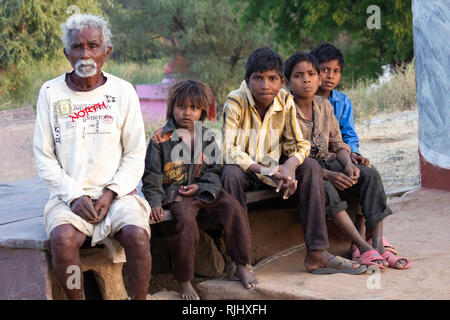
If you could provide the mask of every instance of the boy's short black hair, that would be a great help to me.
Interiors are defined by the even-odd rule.
[[[336,47],[328,43],[322,43],[313,48],[310,52],[313,55],[318,59],[319,64],[333,60],[338,60],[338,62],[341,68],[341,71],[343,71],[345,64],[344,57],[341,51]]]
[[[284,71],[283,65],[283,61],[280,55],[274,51],[267,47],[262,47],[264,48],[259,48],[252,52],[248,58],[246,64],[245,79],[249,79],[252,73],[257,72],[264,72],[270,70],[275,70],[279,74],[282,79]]]
[[[284,69],[285,69],[284,74],[286,79],[289,80],[292,73],[294,67],[300,62],[306,61],[307,62],[311,63],[314,68],[317,72],[319,75],[320,71],[319,64],[317,59],[311,54],[306,52],[302,52],[298,51],[291,55],[285,62]]]

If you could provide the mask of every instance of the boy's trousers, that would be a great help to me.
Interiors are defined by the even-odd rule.
[[[196,218],[200,208],[207,214],[212,222],[218,224],[223,228],[224,234],[224,240],[227,253],[237,265],[244,264],[250,264],[250,243],[251,243],[248,219],[245,209],[240,205],[238,201],[223,189],[221,189],[215,201],[211,203],[206,203],[202,201],[194,199],[194,197],[183,197],[182,201],[173,203],[168,206],[172,214],[176,220],[176,228],[173,238],[175,276],[178,282],[186,282],[194,279],[194,262],[196,249],[199,239],[199,232]]]
[[[308,250],[321,250],[328,249],[329,245],[328,238],[328,232],[326,224],[326,212],[324,188],[322,170],[317,161],[308,157],[297,169],[295,174],[298,181],[297,189],[293,195],[289,198],[294,204],[297,209],[301,219],[302,227],[304,233],[305,243]],[[246,173],[237,165],[225,165],[222,171],[221,177],[224,189],[236,198],[245,208],[247,198],[245,194],[252,182],[253,178],[250,174]]]

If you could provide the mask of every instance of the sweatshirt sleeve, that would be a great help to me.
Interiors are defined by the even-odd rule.
[[[59,162],[55,151],[56,143],[60,143],[59,138],[60,131],[58,127],[52,128],[50,119],[51,115],[50,107],[45,83],[40,91],[36,109],[37,111],[33,147],[37,170],[39,176],[50,191],[54,194],[58,196],[69,205],[75,199],[87,194],[79,183],[65,172]]]
[[[163,203],[165,196],[165,192],[162,185],[163,181],[162,162],[161,144],[155,142],[153,137],[149,143],[145,160],[145,167],[144,174],[142,178],[142,192],[152,208],[161,207]]]
[[[197,183],[199,188],[195,197],[197,199],[207,203],[210,203],[215,201],[219,192],[222,187],[221,176],[222,165],[213,161],[221,158],[217,153],[221,154],[221,151],[214,137],[213,137],[207,145],[205,149],[208,150],[214,150],[214,154],[210,154],[211,163],[208,163],[199,180]]]
[[[144,124],[138,97],[133,87],[129,83],[129,93],[127,101],[124,101],[124,119],[121,130],[121,141],[123,150],[121,163],[116,173],[111,181],[106,184],[107,188],[117,193],[117,197],[120,198],[133,191],[137,186],[144,172],[144,166],[146,149]]]

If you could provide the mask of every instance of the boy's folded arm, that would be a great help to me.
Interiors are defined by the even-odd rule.
[[[290,157],[294,156],[299,160],[299,164],[301,165],[310,152],[310,143],[305,139],[304,139],[299,125],[296,118],[296,112],[295,105],[288,100],[287,106],[285,124],[283,132],[284,141],[282,146],[284,154]]]
[[[162,167],[162,158],[160,145],[151,140],[147,150],[145,161],[145,165],[144,174],[142,178],[142,192],[152,208],[162,206],[165,196],[165,192],[162,185],[163,178]]]
[[[351,148],[347,143],[343,142],[343,139],[341,133],[340,127],[336,117],[335,116],[331,105],[330,104],[328,111],[329,113],[328,118],[330,119],[330,123],[329,144],[328,149],[330,152],[337,153],[342,149],[345,149],[348,153],[349,155],[351,152]]]
[[[240,126],[241,111],[238,107],[228,100],[225,103],[223,112],[224,122],[222,130],[223,136],[223,148],[224,164],[233,164],[238,165],[245,173],[250,166],[256,162],[250,158],[249,154],[243,151],[242,152],[243,146],[239,145],[237,140],[240,130],[244,130]]]

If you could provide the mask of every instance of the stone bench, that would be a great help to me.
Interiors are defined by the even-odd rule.
[[[48,198],[48,191],[39,178],[33,178],[13,182],[0,184],[0,288],[0,299],[66,299],[64,292],[55,277],[51,267],[51,259],[49,251],[49,242],[43,222],[43,210]],[[113,299],[127,299],[127,294],[122,275],[123,263],[114,264],[109,258],[106,249],[99,247],[82,248],[80,252],[81,266],[81,272],[91,272],[94,276],[102,298],[106,300]],[[268,191],[260,191],[249,194],[249,202],[256,202],[260,200],[277,196],[276,192]],[[172,216],[167,209],[164,213],[163,221],[172,220]],[[154,224],[154,220],[149,223]]]
[[[0,300],[7,299],[65,299],[65,294],[54,276],[51,266],[49,250],[49,242],[42,219],[43,209],[47,200],[48,191],[38,178],[34,178],[8,183],[0,184],[0,288]],[[249,221],[252,232],[252,264],[304,241],[299,219],[293,209],[283,206],[283,202],[279,200],[279,195],[272,189],[248,193],[249,215]],[[123,263],[113,264],[104,248],[81,248],[80,255],[82,266],[82,272],[91,272],[95,278],[97,286],[103,299],[126,299],[127,295],[122,276]],[[328,223],[331,239],[342,238],[337,229],[333,224]],[[155,248],[160,240],[152,234],[152,255],[156,256],[160,253]],[[170,212],[165,210],[163,220],[169,224],[172,219]],[[408,190],[400,190],[387,195],[400,195]],[[209,250],[200,244],[197,252]],[[157,259],[153,259],[154,265],[153,270],[158,270]],[[163,239],[162,247],[169,245],[167,239]],[[348,250],[348,245],[344,242],[343,250]],[[170,251],[162,253],[170,255]],[[198,259],[204,259],[205,255]]]

